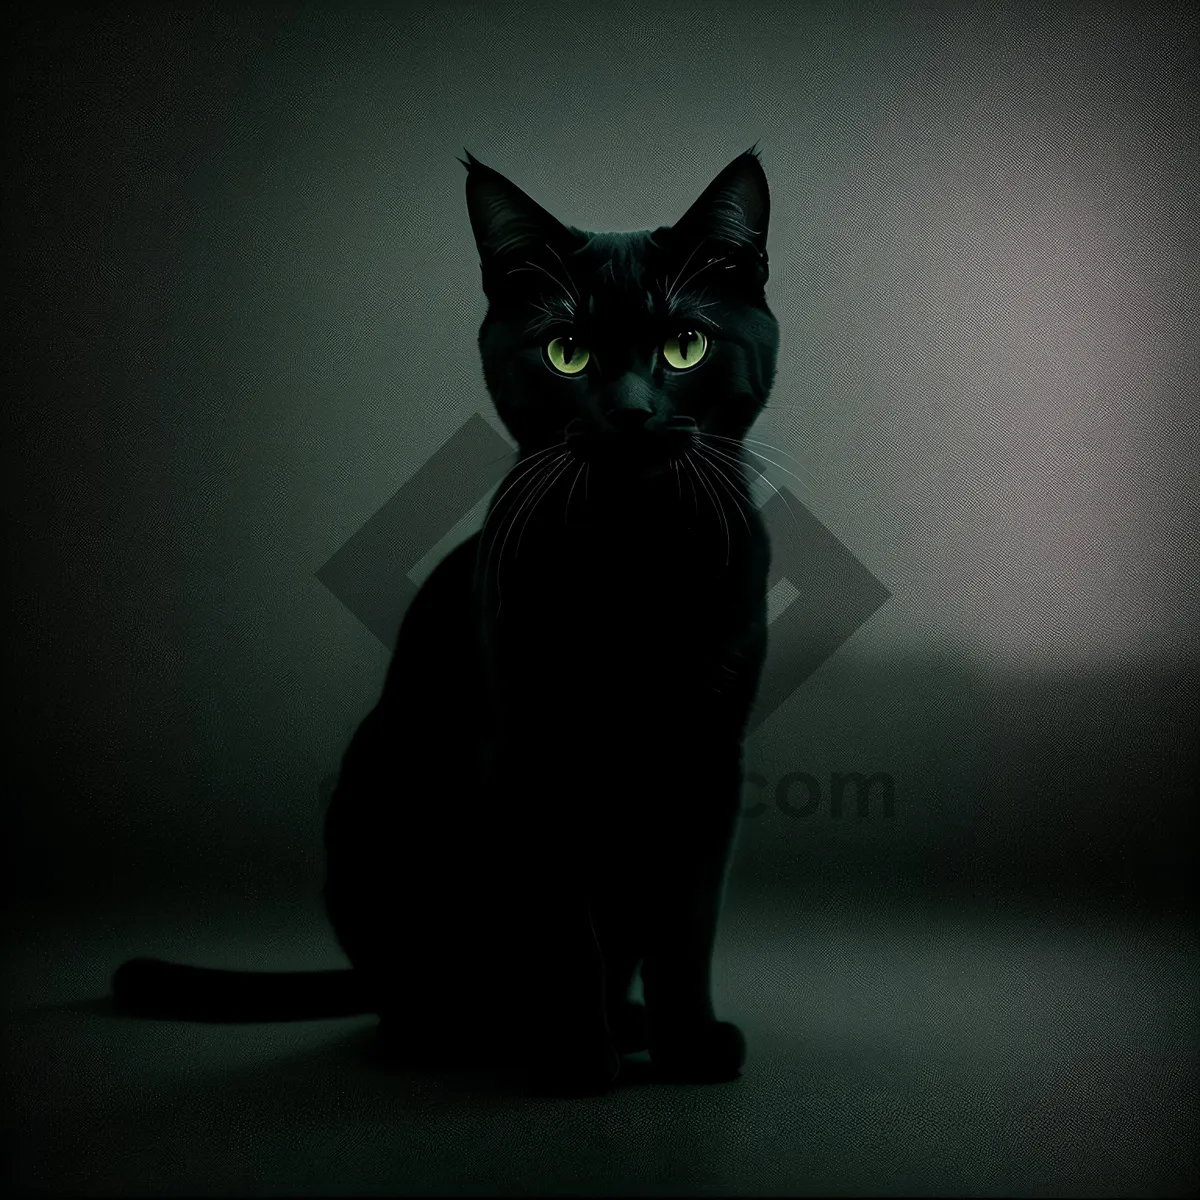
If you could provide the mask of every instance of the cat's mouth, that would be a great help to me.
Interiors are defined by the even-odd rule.
[[[643,480],[658,478],[672,469],[673,462],[685,453],[699,429],[693,417],[671,416],[664,424],[648,429],[615,433],[600,431],[581,418],[573,419],[564,429],[566,446],[572,453],[590,463],[601,465],[615,473],[629,475]]]

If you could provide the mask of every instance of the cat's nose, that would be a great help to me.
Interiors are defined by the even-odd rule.
[[[604,399],[608,402],[602,405],[603,416],[611,429],[618,433],[637,433],[644,429],[654,410],[652,390],[647,381],[631,370],[620,377]]]

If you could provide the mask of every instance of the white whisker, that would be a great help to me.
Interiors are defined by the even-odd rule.
[[[740,445],[748,444],[762,446],[789,458],[798,465],[803,465],[799,460],[782,448],[762,440],[748,437],[737,439],[706,432],[704,436]]]
[[[542,266],[529,260],[525,260],[527,266],[510,269],[507,274],[519,273],[529,270],[541,272],[554,282],[562,291],[566,298],[568,306],[573,314],[575,309],[575,299],[561,281],[551,272]]]
[[[664,298],[669,306],[675,289],[675,285],[686,270],[691,260],[699,248],[700,244],[698,241],[685,260],[683,265],[672,283],[667,289],[665,293]]]
[[[721,483],[733,498],[735,506],[745,525],[748,533],[750,530],[750,526],[743,508],[749,502],[737,489],[715,459],[709,458],[705,448],[698,446],[695,451],[708,463],[710,468],[716,472],[717,481]]]
[[[766,474],[752,465],[740,460],[713,446],[707,446],[708,452],[717,454],[731,463],[752,471],[781,499],[794,521],[799,525],[799,519],[791,508],[785,496],[775,485]]]
[[[513,468],[516,473],[513,477],[491,503],[488,513],[480,532],[480,542],[477,554],[475,577],[477,585],[479,580],[479,555],[487,544],[487,553],[483,565],[483,573],[485,580],[488,574],[496,539],[499,535],[499,529],[495,530],[490,544],[487,543],[487,530],[492,521],[501,511],[505,497],[515,488],[521,485],[519,495],[523,493],[527,485],[531,482],[529,475],[547,464],[537,461],[565,445],[565,440],[550,446],[536,452],[526,461]],[[504,524],[502,516],[499,524]]]
[[[560,255],[554,247],[548,243],[544,243],[546,246],[554,255],[562,267],[568,283],[575,297],[577,303],[580,299],[579,294],[569,270],[566,267]]]
[[[724,517],[723,506],[712,485],[708,482],[702,469],[697,463],[692,464],[701,483],[705,488],[723,529],[726,547],[725,565],[728,566],[730,549],[730,537],[728,525]],[[690,453],[686,456],[690,459]]]
[[[498,602],[496,615],[498,618],[502,602],[502,594],[500,586],[501,571],[504,552],[513,528],[521,513],[537,493],[546,476],[562,461],[570,457],[570,452],[564,452],[559,458],[548,464],[541,467],[541,473],[524,492],[522,501],[507,524],[504,538],[497,557],[495,578]]]
[[[580,463],[568,494],[564,510],[564,527],[569,523],[569,508],[574,490],[585,470],[586,465],[586,461]]]
[[[556,471],[553,466],[548,468],[542,482],[535,491],[533,500],[518,535],[518,540],[514,549],[514,559],[519,558],[519,552],[524,532],[534,511],[545,495],[549,493],[557,479],[569,468],[572,456],[568,456],[567,461],[563,461]]]
[[[689,487],[693,495],[693,503],[694,515],[698,521],[698,497],[692,476],[695,469],[694,464],[691,463],[689,456],[685,453],[683,465],[689,482]]]
[[[481,533],[486,529],[488,522],[497,510],[499,504],[520,478],[537,465],[537,460],[566,445],[565,439],[535,452],[530,457],[514,465],[513,471],[520,468],[520,473],[512,479],[491,503],[488,516],[484,523]]]
[[[810,485],[798,475],[759,451],[743,446],[745,452],[763,460],[796,480],[811,497],[812,493]],[[736,439],[725,438],[720,435],[716,435],[705,433],[699,433],[698,436],[702,438],[713,438],[741,445]]]
[[[673,286],[672,291],[675,292],[682,291],[692,279],[696,278],[699,274],[720,262],[725,261],[728,255],[711,259],[694,271],[680,284],[677,287]]]

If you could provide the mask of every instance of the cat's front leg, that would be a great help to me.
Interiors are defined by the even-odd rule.
[[[654,869],[648,898],[648,945],[642,972],[649,1020],[650,1054],[656,1069],[673,1078],[715,1083],[737,1077],[746,1057],[746,1041],[736,1025],[716,1018],[711,993],[711,967],[725,874],[736,825],[740,791],[740,750],[735,748],[723,754],[697,746],[660,780]]]
[[[566,1096],[602,1093],[615,1083],[620,1069],[620,1056],[607,1020],[604,963],[584,898],[568,889],[557,887],[543,897],[543,906],[530,925],[542,959],[534,980],[534,997],[526,1027],[531,1086],[539,1093]]]
[[[531,996],[512,1034],[524,1042],[531,1086],[541,1094],[580,1095],[604,1091],[616,1081],[621,1061],[608,1022],[605,959],[599,942],[586,881],[584,835],[576,820],[575,798],[569,794],[569,777],[559,752],[523,742],[508,742],[499,748],[499,801],[510,819],[514,857],[509,873],[509,901],[513,917],[513,951],[520,965],[517,976],[528,981]]]

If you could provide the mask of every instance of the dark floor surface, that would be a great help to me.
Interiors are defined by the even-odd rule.
[[[280,906],[250,915],[208,911],[198,935],[195,914],[88,915],[19,925],[7,965],[11,1010],[6,1038],[9,1175],[18,1190],[50,1194],[161,1195],[455,1193],[756,1193],[1094,1195],[1184,1195],[1200,1186],[1197,1086],[1198,971],[1196,933],[1187,921],[1015,902],[983,909],[908,901],[885,906],[730,904],[715,969],[721,1011],[744,1024],[752,1053],[741,1080],[702,1088],[656,1083],[643,1062],[612,1095],[571,1101],[526,1098],[468,1074],[401,1074],[373,1059],[373,1018],[234,1027],[137,1020],[115,1015],[102,999],[110,969],[130,953],[154,953],[211,965],[282,968],[341,964],[331,937],[309,905]]]

